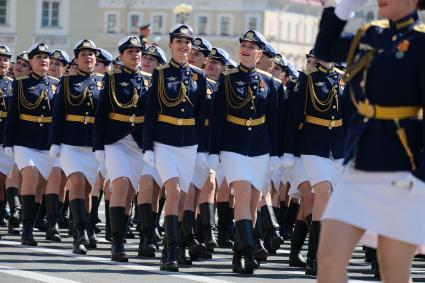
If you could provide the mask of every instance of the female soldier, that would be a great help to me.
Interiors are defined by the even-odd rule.
[[[154,257],[156,249],[155,244],[159,243],[160,237],[155,225],[157,217],[159,196],[163,185],[156,168],[144,163],[139,184],[139,191],[137,197],[137,209],[141,223],[141,233],[144,235],[140,239],[138,254],[140,256]],[[166,58],[163,50],[156,46],[152,45],[147,47],[143,50],[141,64],[143,71],[151,74],[155,68],[160,66],[166,63]],[[146,105],[142,105],[144,109]]]
[[[61,238],[59,233],[58,224],[60,208],[60,204],[64,202],[65,194],[66,177],[61,168],[60,161],[56,158],[54,161],[53,167],[48,177],[45,194],[45,202],[48,225],[48,229],[46,233],[46,240],[60,241]],[[53,50],[50,55],[49,74],[57,79],[61,79],[69,62],[69,57],[67,53],[61,50]]]
[[[188,57],[192,47],[193,31],[191,27],[186,25],[174,25],[170,32],[170,41],[169,45],[172,55],[170,63],[155,69],[152,78],[152,86],[149,91],[144,130],[144,147],[145,153],[144,160],[152,167],[156,166],[165,187],[167,197],[165,203],[165,241],[161,262],[161,269],[172,271],[178,271],[177,257],[178,239],[178,205],[181,191],[187,192],[191,183],[196,163],[207,168],[206,156],[202,153],[205,147],[204,130],[206,113],[203,105],[206,94],[206,78],[202,70],[188,64]]]
[[[94,70],[96,59],[95,55],[97,48],[91,40],[84,39],[75,44],[74,53],[79,69],[77,74],[63,77],[60,86],[58,96],[55,100],[55,105],[53,113],[53,123],[49,134],[50,150],[51,159],[58,157],[69,183],[69,206],[72,214],[74,230],[73,235],[73,253],[84,255],[87,251],[85,245],[89,248],[95,248],[97,239],[94,230],[94,223],[88,223],[87,214],[90,210],[91,190],[94,183],[99,164],[91,150],[95,109],[99,98],[99,93],[102,88],[101,76],[95,74]]]
[[[127,36],[120,40],[118,44],[119,56],[124,65],[119,68],[108,72],[103,81],[104,87],[96,114],[94,137],[94,149],[99,162],[104,162],[110,179],[111,193],[109,205],[109,214],[111,229],[112,244],[111,249],[111,261],[128,262],[124,247],[124,238],[131,207],[131,202],[135,192],[138,188],[138,181],[142,171],[142,127],[144,120],[145,95],[149,86],[150,74],[140,72],[140,67],[142,46],[138,37],[134,36]]]
[[[0,134],[1,142],[3,139],[3,134],[4,120],[7,116],[7,105],[6,103],[12,92],[12,85],[13,79],[7,77],[8,70],[9,70],[11,55],[10,49],[6,46],[2,45],[4,46],[0,46],[0,97],[1,101],[0,108]],[[6,177],[9,172],[13,166],[13,159],[5,155],[3,149],[1,149],[0,154],[0,220],[4,226],[5,225],[4,218],[5,218],[6,204],[5,187]]]
[[[365,243],[376,246],[377,242],[381,276],[384,282],[410,282],[410,269],[413,257],[418,247],[425,245],[425,224],[419,217],[425,213],[425,192],[424,147],[423,143],[424,129],[421,113],[424,106],[425,86],[423,78],[425,73],[425,27],[418,19],[417,9],[425,9],[425,2],[421,0],[395,0],[379,1],[379,15],[387,20],[373,22],[362,26],[354,37],[350,35],[341,36],[341,32],[354,11],[363,7],[366,1],[350,1],[342,0],[336,8],[329,7],[324,10],[316,43],[316,55],[323,60],[339,62],[347,58],[347,68],[344,77],[349,83],[351,95],[347,100],[347,123],[346,161],[352,160],[334,192],[323,216],[323,228],[319,251],[319,282],[347,282],[346,268],[354,248],[362,236]]]
[[[21,217],[21,202],[19,197],[20,193],[19,194],[21,179],[20,173],[15,163],[11,168],[6,181],[6,191],[7,199],[10,211],[10,215],[8,223],[8,233],[13,235],[17,235],[20,233],[19,224]],[[18,55],[13,70],[14,78],[16,78],[29,75],[31,72],[31,67],[29,62],[28,53],[29,52],[25,51]]]
[[[31,46],[28,55],[32,69],[32,73],[28,76],[21,77],[14,82],[13,87],[13,93],[8,106],[8,116],[6,120],[5,128],[4,145],[6,154],[14,158],[18,168],[22,175],[22,184],[21,189],[23,229],[22,234],[22,244],[33,246],[38,245],[33,236],[33,228],[36,212],[36,195],[44,186],[47,177],[52,165],[49,155],[48,148],[48,133],[51,121],[52,102],[53,96],[57,89],[58,80],[47,76],[50,52],[44,43],[39,43]]]
[[[278,144],[278,130],[277,121],[278,109],[277,96],[278,82],[274,80],[270,74],[256,69],[255,66],[262,54],[265,42],[264,36],[255,30],[247,30],[240,39],[240,47],[239,51],[240,63],[239,67],[225,72],[219,81],[219,87],[213,104],[210,144],[210,152],[209,165],[215,171],[219,164],[219,155],[229,185],[233,188],[235,195],[235,225],[237,234],[233,260],[233,271],[240,273],[251,273],[260,266],[255,259],[253,253],[255,242],[253,235],[253,226],[256,220],[256,209],[261,196],[261,191],[269,162],[273,170],[281,163],[277,156]],[[243,267],[242,254],[246,262]]]
[[[316,275],[316,255],[320,231],[320,219],[325,208],[332,189],[342,171],[341,167],[344,141],[345,137],[342,118],[343,93],[344,89],[339,71],[334,68],[332,63],[317,60],[313,68],[306,73],[301,73],[294,90],[294,100],[290,106],[287,118],[287,128],[292,134],[287,136],[285,141],[286,145],[284,160],[292,159],[297,144],[297,150],[301,155],[301,160],[314,194],[314,201],[312,217],[312,228],[310,232],[309,247],[306,269],[306,275]],[[314,57],[314,50],[309,54]]]

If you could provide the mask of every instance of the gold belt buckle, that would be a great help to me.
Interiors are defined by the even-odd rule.
[[[337,122],[333,120],[330,122],[329,129],[333,129],[331,128],[335,127],[336,123]]]
[[[37,118],[38,123],[42,123],[42,118],[43,117],[39,116]]]
[[[252,121],[251,120],[246,120],[245,125],[249,127],[250,125],[251,127]]]
[[[179,126],[183,125],[183,120],[182,119],[178,119],[177,122],[177,123]]]
[[[88,116],[84,116],[84,124],[87,124],[89,121],[89,117]]]
[[[132,124],[133,122],[134,124],[135,118],[134,116],[130,116],[129,119],[129,120]]]

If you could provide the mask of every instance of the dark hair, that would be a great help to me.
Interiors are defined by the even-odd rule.
[[[417,9],[418,8],[420,10],[425,10],[425,0],[419,0],[418,3]]]

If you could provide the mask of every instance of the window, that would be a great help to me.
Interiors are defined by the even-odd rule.
[[[228,16],[221,16],[219,22],[220,26],[219,30],[219,34],[222,36],[230,36],[231,34],[231,18]]]
[[[114,13],[108,13],[106,16],[106,33],[117,33],[118,31],[118,14]]]
[[[0,25],[6,25],[7,19],[7,0],[0,0]]]
[[[258,21],[257,17],[249,17],[248,20],[247,25],[247,29],[256,30],[258,29]]]
[[[208,27],[209,17],[207,16],[198,16],[197,21],[197,31],[199,35],[207,35],[208,33]]]
[[[162,34],[164,26],[164,17],[163,15],[159,15],[157,14],[152,16],[152,34]]]
[[[59,16],[60,2],[56,1],[43,1],[42,4],[42,13],[41,26],[44,27],[59,27]]]
[[[131,33],[138,33],[139,28],[141,24],[141,15],[137,14],[129,14],[128,21],[128,32]]]
[[[291,35],[291,24],[292,23],[288,22],[287,29],[287,37],[289,42],[291,42],[291,38],[292,40]]]

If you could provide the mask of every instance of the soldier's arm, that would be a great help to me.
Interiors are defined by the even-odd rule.
[[[208,111],[207,107],[206,102],[207,89],[206,78],[204,74],[200,75],[199,74],[200,81],[199,79],[200,96],[200,100],[196,107],[195,112],[196,125],[197,129],[198,141],[198,152],[205,152],[206,150],[205,131],[206,129],[205,124],[205,120],[208,116]]]
[[[106,74],[103,79],[103,88],[100,92],[95,115],[94,134],[93,143],[93,150],[104,150],[104,143],[106,127],[106,123],[108,118],[108,114],[110,110],[109,95],[110,90],[109,87],[109,74]]]
[[[353,37],[353,34],[342,34],[342,33],[347,22],[340,19],[336,16],[334,11],[335,9],[333,6],[328,8],[324,9],[321,20],[319,26],[319,30],[314,47],[316,56],[321,59],[330,62],[345,62],[348,54]]]
[[[280,83],[276,82],[273,77],[271,84],[271,88],[268,94],[267,100],[266,117],[269,129],[269,133],[271,138],[271,142],[272,146],[271,151],[271,156],[277,156],[279,151],[279,123],[284,122],[279,120],[279,115],[278,92]]]
[[[213,96],[213,104],[211,114],[209,142],[209,154],[219,154],[220,150],[221,140],[225,120],[226,108],[225,96],[224,83],[224,75],[221,75],[219,81],[219,87],[217,91]]]
[[[12,147],[13,145],[16,129],[16,125],[18,121],[19,110],[18,107],[19,100],[18,89],[18,81],[16,80],[13,82],[12,95],[8,101],[8,106],[7,111],[8,109],[7,117],[5,122],[4,133],[3,147]]]
[[[65,92],[64,81],[70,78],[63,77],[59,85],[59,90],[57,94],[55,94],[54,101],[53,111],[52,116],[52,123],[49,130],[49,143],[50,145],[54,144],[59,145],[61,141],[62,129],[64,124],[66,112],[66,107]]]
[[[158,88],[159,70],[155,69],[152,76],[152,81],[151,79],[152,84],[148,91],[147,96],[147,103],[146,107],[145,120],[143,128],[143,150],[145,151],[149,150],[153,150],[153,144],[158,113]]]

